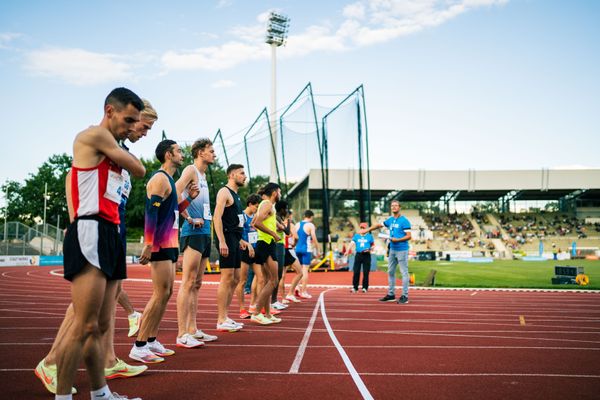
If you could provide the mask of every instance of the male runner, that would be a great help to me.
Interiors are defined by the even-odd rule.
[[[312,296],[307,292],[308,278],[309,270],[313,255],[313,251],[316,251],[318,259],[320,257],[319,244],[316,235],[316,229],[313,223],[314,213],[310,210],[306,210],[302,221],[296,224],[295,228],[297,233],[298,239],[296,246],[296,253],[302,267],[302,277],[301,290],[296,294],[302,298],[311,298]]]
[[[242,241],[246,242],[246,249],[242,250],[241,257],[240,280],[235,290],[238,298],[240,309],[240,318],[245,319],[250,318],[250,314],[245,308],[244,292],[250,268],[252,268],[259,281],[262,280],[260,268],[255,266],[254,262],[255,248],[258,238],[258,234],[252,223],[254,217],[261,199],[257,194],[251,194],[246,201],[247,206],[244,211],[244,225],[242,235]]]
[[[111,392],[104,377],[104,365],[105,361],[100,338],[110,327],[110,320],[114,312],[118,280],[126,279],[126,268],[122,245],[118,232],[119,217],[118,207],[121,200],[122,180],[121,169],[126,168],[134,177],[144,177],[145,169],[141,162],[118,145],[118,141],[126,138],[132,133],[144,107],[142,100],[127,88],[117,88],[110,93],[104,102],[104,116],[99,126],[93,126],[76,135],[73,146],[73,165],[71,171],[71,188],[68,198],[71,223],[67,230],[64,243],[64,277],[71,282],[71,294],[73,306],[73,325],[65,333],[67,337],[57,357],[57,379],[56,400],[72,399],[72,387],[77,369],[83,357],[90,380],[91,396],[98,399],[111,399],[124,398]]]
[[[56,394],[56,358],[57,352],[67,336],[65,331],[73,325],[73,308],[72,303],[67,310],[65,317],[56,336],[51,349],[44,359],[40,361],[35,370],[36,375],[51,393]],[[102,337],[102,342],[106,356],[104,372],[106,379],[123,378],[137,376],[146,370],[148,366],[133,366],[116,357],[113,344],[115,315],[113,314],[111,321],[111,326]],[[137,142],[140,138],[145,137],[158,117],[156,112],[148,100],[142,99],[144,108],[140,115],[140,120],[135,126],[134,130],[127,139],[133,143]],[[131,186],[129,174],[124,168],[122,174],[124,179],[121,203],[119,204],[120,233],[125,251],[126,247],[125,234],[125,207]],[[119,281],[117,290],[120,291],[117,302],[128,312],[131,337],[132,327],[137,330],[139,318],[136,314],[132,317],[131,313],[142,315],[134,311],[125,292],[119,290],[123,281]],[[70,179],[70,172],[67,177],[66,186],[69,198],[71,194]],[[73,388],[71,393],[75,394],[77,390]],[[129,150],[122,144],[124,150]]]
[[[411,238],[411,225],[409,220],[400,214],[401,206],[399,201],[393,200],[390,206],[392,215],[382,223],[377,223],[366,229],[359,231],[360,235],[371,231],[385,227],[389,229],[389,234],[390,244],[388,260],[388,281],[389,285],[388,292],[384,297],[378,300],[384,302],[395,301],[396,267],[400,265],[403,287],[402,294],[396,303],[400,304],[404,304],[408,303],[409,276],[408,271],[408,254],[409,246],[408,242]]]
[[[226,186],[220,189],[217,194],[214,217],[214,226],[219,250],[220,282],[217,293],[218,316],[216,330],[234,332],[243,328],[243,324],[237,323],[228,317],[227,312],[233,296],[233,292],[239,281],[239,272],[241,260],[240,242],[242,235],[244,223],[243,210],[238,193],[238,188],[244,186],[246,179],[244,168],[241,164],[231,164],[227,169],[228,182]],[[247,242],[242,242],[242,247],[247,248]]]
[[[284,220],[284,224],[289,227],[289,232],[286,236],[284,245],[285,249],[284,262],[284,268],[279,290],[283,297],[282,304],[287,304],[291,302],[296,303],[302,302],[294,296],[295,291],[302,278],[302,269],[294,249],[294,244],[297,240],[297,235],[293,221],[293,212],[286,207],[282,212]],[[296,274],[293,279],[286,296],[285,293],[285,279],[286,271],[288,267],[292,268]]]
[[[288,305],[283,303],[278,300],[278,295],[284,296],[283,289],[279,289],[283,285],[284,287],[285,267],[285,248],[286,238],[290,233],[290,225],[287,219],[288,213],[288,202],[280,200],[275,204],[277,232],[281,239],[276,244],[276,251],[278,267],[278,279],[271,298],[271,308],[277,310],[281,311],[289,307]]]
[[[196,320],[198,303],[198,293],[200,289],[206,265],[210,256],[211,242],[211,217],[209,191],[206,176],[206,171],[209,165],[213,164],[216,158],[212,143],[209,139],[204,138],[196,141],[191,148],[193,163],[185,168],[176,184],[178,192],[182,193],[187,185],[193,183],[198,185],[200,192],[187,209],[181,213],[185,220],[181,232],[181,249],[183,253],[182,279],[177,298],[178,332],[176,346],[184,348],[200,347],[206,342],[217,340],[217,336],[209,335],[198,329]]]
[[[260,204],[256,215],[253,221],[254,225],[258,232],[258,239],[255,251],[255,263],[261,267],[263,278],[263,288],[258,292],[257,305],[251,317],[252,321],[265,325],[281,322],[281,319],[272,315],[270,307],[270,298],[277,281],[277,271],[276,242],[280,240],[279,236],[276,232],[276,219],[274,205],[281,198],[281,188],[275,183],[268,183],[258,193],[266,198]]]
[[[129,354],[129,358],[146,363],[153,363],[165,361],[163,357],[173,355],[174,351],[167,349],[156,339],[161,321],[169,299],[172,293],[175,274],[175,267],[179,251],[178,235],[179,231],[179,212],[185,209],[198,194],[198,187],[194,184],[189,185],[182,196],[183,200],[179,203],[177,190],[172,177],[177,168],[183,164],[183,154],[181,149],[175,141],[169,140],[163,140],[158,145],[154,153],[162,165],[160,169],[154,173],[148,182],[146,188],[147,192],[144,237],[144,246],[139,262],[144,265],[150,262],[153,287],[153,293],[144,311],[141,326],[136,340]]]

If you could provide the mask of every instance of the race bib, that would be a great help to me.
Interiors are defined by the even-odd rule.
[[[131,182],[130,175],[128,171],[124,169],[123,168],[122,173],[123,182],[122,195],[127,198],[128,198],[131,191],[131,186],[132,188]]]
[[[109,170],[108,173],[107,185],[106,190],[104,194],[104,197],[120,205],[123,186],[123,176],[115,171]]]
[[[244,214],[238,214],[239,222],[238,227],[243,228],[245,220],[244,218]]]
[[[175,217],[173,227],[173,229],[179,229],[179,212],[178,210],[174,210]]]
[[[212,215],[210,209],[210,205],[208,204],[204,204],[204,210],[203,215],[204,215],[203,219],[206,220],[212,220]]]
[[[307,252],[311,253],[313,250],[313,246],[312,239],[313,238],[309,237],[307,239]]]
[[[258,232],[254,231],[253,232],[249,232],[248,235],[249,242],[250,244],[254,244],[257,243],[258,239]]]

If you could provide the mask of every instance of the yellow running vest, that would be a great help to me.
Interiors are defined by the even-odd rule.
[[[259,211],[263,206],[270,207],[272,211],[271,215],[264,220],[263,223],[267,228],[274,232],[276,231],[276,219],[275,212],[274,208],[272,204],[269,200],[264,200],[259,205],[258,209]],[[269,244],[275,239],[269,234],[264,232],[257,228],[258,236],[258,241],[263,241]],[[258,215],[258,210],[257,213]]]

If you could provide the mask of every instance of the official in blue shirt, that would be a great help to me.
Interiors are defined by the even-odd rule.
[[[369,275],[371,264],[371,251],[374,246],[374,237],[369,233],[364,234],[356,233],[353,237],[347,253],[351,253],[353,247],[356,251],[353,268],[353,286],[352,293],[356,293],[358,289],[361,267],[363,272],[362,292],[365,293],[368,291],[369,281]],[[360,229],[365,229],[369,226],[364,222],[359,225]]]
[[[408,252],[409,246],[408,242],[411,238],[411,225],[408,219],[400,214],[401,207],[399,201],[395,200],[391,202],[391,211],[392,215],[382,223],[375,224],[362,232],[368,232],[385,227],[389,229],[390,250],[388,260],[388,281],[389,285],[388,292],[380,301],[395,301],[396,269],[399,264],[402,277],[403,292],[397,302],[400,304],[404,304],[408,303],[409,274],[408,271]]]

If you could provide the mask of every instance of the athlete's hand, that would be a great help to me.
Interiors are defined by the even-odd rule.
[[[275,242],[279,242],[281,239],[280,237],[276,232],[274,236],[271,236],[274,238]]]
[[[150,262],[151,252],[151,245],[145,245],[139,258],[139,262],[143,265],[148,264],[149,260]]]
[[[204,219],[200,218],[193,218],[192,220],[192,224],[194,228],[202,228],[204,224]]]
[[[223,257],[227,257],[229,252],[228,247],[226,243],[220,241],[219,244],[219,252]]]
[[[189,196],[193,199],[194,199],[198,196],[199,192],[199,187],[196,183],[192,182],[191,182],[187,185],[186,189],[188,192]]]
[[[244,240],[240,240],[240,249],[242,250],[246,250],[248,246],[248,243],[245,241]]]
[[[248,247],[248,253],[250,258],[254,258],[255,254],[254,248],[253,246],[249,244]]]

